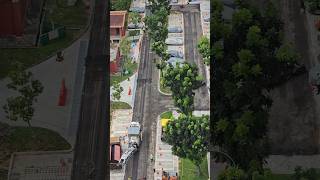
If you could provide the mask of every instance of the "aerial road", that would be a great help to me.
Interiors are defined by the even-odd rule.
[[[76,143],[74,150],[74,156],[72,176],[72,180],[101,180],[108,179],[109,175],[109,171],[107,168],[109,150],[108,146],[109,136],[109,123],[107,119],[108,108],[107,107],[108,99],[107,95],[109,91],[107,85],[108,80],[107,77],[107,59],[108,42],[107,38],[109,34],[107,29],[108,25],[107,19],[110,17],[106,15],[108,7],[108,1],[104,0],[96,0],[94,9],[93,20],[91,24],[91,31],[88,51],[86,60],[85,81],[82,93],[80,117]]]

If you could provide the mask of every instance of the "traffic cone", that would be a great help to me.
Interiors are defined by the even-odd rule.
[[[131,87],[129,85],[129,89],[128,94],[130,97],[131,93]]]

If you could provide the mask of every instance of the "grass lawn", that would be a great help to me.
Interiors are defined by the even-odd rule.
[[[138,64],[136,63],[126,63],[124,66],[127,70],[131,72],[132,73],[130,73],[126,75],[120,76],[122,75],[110,75],[110,86],[114,86],[112,85],[116,82],[121,82],[128,79],[131,76],[137,71]]]
[[[65,38],[50,41],[48,45],[32,48],[3,49],[1,49],[0,56],[0,79],[5,77],[12,68],[11,61],[17,61],[23,63],[27,68],[37,64],[45,60],[50,56],[54,55],[58,50],[63,49],[67,47],[71,44],[73,40],[77,38],[80,32],[79,30],[67,30]],[[58,0],[58,1],[47,1],[52,8],[52,13],[47,15],[47,20],[49,19],[53,20],[56,24],[65,25],[68,29],[68,27],[77,28],[82,28],[86,26],[88,16],[85,12],[85,8],[82,1],[78,1],[78,6],[64,8],[60,7],[58,8],[54,3],[57,2],[63,6],[63,2],[67,1]]]
[[[132,108],[128,103],[122,102],[111,102],[111,108],[112,110],[117,109],[131,109]]]
[[[47,6],[50,11],[47,11],[46,16],[46,21],[50,22],[51,20],[55,23],[63,25],[67,27],[68,28],[81,28],[85,27],[87,21],[88,15],[84,12],[86,11],[85,6],[82,1],[77,1],[77,3],[73,6],[67,6],[67,1],[65,0],[56,0],[54,1],[47,1]]]
[[[160,78],[159,82],[160,84],[160,91],[167,94],[171,94],[172,93],[169,87],[164,87],[161,82],[162,81],[162,77],[160,72]]]
[[[32,127],[31,128],[27,127],[11,127],[5,124],[0,123],[0,127],[1,131],[6,129],[10,129],[4,133],[5,135],[1,137],[0,142],[0,180],[7,176],[7,169],[9,165],[10,161],[11,153],[15,152],[24,151],[47,151],[62,150],[66,150],[71,148],[70,144],[62,137],[57,133],[50,130],[44,128]]]
[[[168,111],[163,113],[160,115],[161,120],[162,119],[169,119],[173,116],[172,111]]]
[[[179,169],[180,178],[178,179],[187,180],[208,180],[209,177],[208,174],[207,158],[204,159],[200,166],[201,172],[199,177],[197,173],[197,168],[190,160],[186,159],[184,159],[180,158]]]

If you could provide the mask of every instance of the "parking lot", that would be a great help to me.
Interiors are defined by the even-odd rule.
[[[202,27],[203,35],[209,38],[210,38],[210,20],[209,22],[210,18],[210,1],[205,0],[203,1],[202,1],[200,5],[201,19],[201,23]]]
[[[182,43],[178,45],[168,45],[168,51],[177,51],[182,53],[183,55],[183,61],[184,59],[184,27],[183,14],[179,12],[173,11],[172,10],[170,14],[168,17],[168,27],[170,28],[177,27],[175,28],[179,28],[183,31],[181,32],[173,33],[169,32],[168,35],[168,39],[173,39],[173,40],[177,39],[178,40],[182,40]]]

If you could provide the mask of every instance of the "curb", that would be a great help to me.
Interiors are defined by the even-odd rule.
[[[173,94],[171,93],[169,94],[161,91],[160,88],[160,69],[159,71],[159,77],[158,75],[159,79],[159,80],[157,84],[158,91],[162,94],[167,96],[171,96]]]

